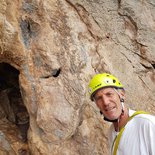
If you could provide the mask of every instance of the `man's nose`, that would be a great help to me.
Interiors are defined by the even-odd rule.
[[[108,97],[107,97],[103,95],[102,96],[102,102],[104,106],[105,104],[105,106],[109,104],[109,102]]]

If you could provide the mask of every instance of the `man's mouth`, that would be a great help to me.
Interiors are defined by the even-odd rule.
[[[106,112],[110,112],[116,109],[114,108],[116,107],[109,107],[105,109]]]

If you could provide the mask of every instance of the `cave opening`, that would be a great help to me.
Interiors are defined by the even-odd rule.
[[[26,107],[24,104],[20,90],[19,83],[19,71],[7,63],[0,63],[0,124],[0,130],[3,130],[4,132],[4,125],[13,124],[16,127],[12,130],[17,130],[15,131],[14,132],[15,136],[19,139],[24,143],[27,143],[27,134],[29,126],[29,115]]]

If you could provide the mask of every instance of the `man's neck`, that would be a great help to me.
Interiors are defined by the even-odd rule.
[[[122,114],[118,120],[118,122],[113,122],[114,127],[116,132],[118,132],[122,129],[121,128],[125,126],[128,120],[129,116],[129,112],[127,108],[125,106],[124,113],[122,113]]]

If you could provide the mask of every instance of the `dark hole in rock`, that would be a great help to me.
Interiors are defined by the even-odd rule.
[[[6,63],[0,63],[0,120],[8,120],[8,122],[13,124],[17,126],[18,131],[19,131],[17,136],[25,143],[27,142],[27,133],[29,126],[29,115],[25,106],[20,92],[19,83],[19,71],[10,65]],[[0,131],[1,129],[2,125],[1,127],[0,125]]]
[[[152,65],[155,70],[155,64],[152,64]]]
[[[54,69],[52,72],[52,76],[54,77],[58,77],[61,71],[60,67],[59,69]]]

